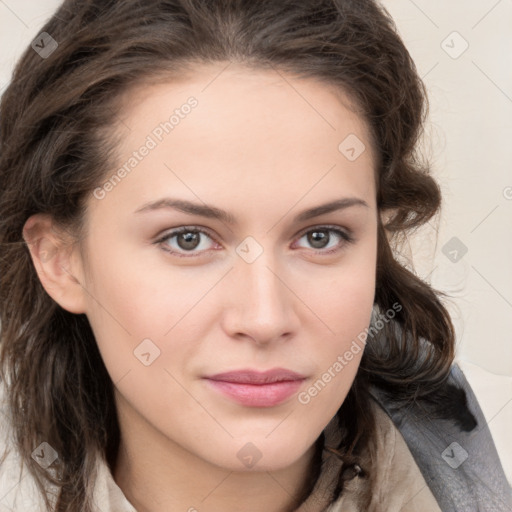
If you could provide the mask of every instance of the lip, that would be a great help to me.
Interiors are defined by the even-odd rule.
[[[243,405],[251,407],[271,407],[280,404],[296,393],[306,377],[290,370],[281,368],[276,368],[262,372],[246,369],[221,373],[210,376],[204,377],[205,380],[212,389]]]

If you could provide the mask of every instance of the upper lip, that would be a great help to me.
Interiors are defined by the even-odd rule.
[[[247,369],[225,372],[205,377],[206,378],[212,380],[230,382],[244,384],[266,384],[285,381],[295,381],[305,379],[305,376],[290,370],[282,368],[275,368],[263,372],[255,370]]]

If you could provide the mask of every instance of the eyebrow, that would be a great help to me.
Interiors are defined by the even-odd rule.
[[[207,218],[219,220],[227,224],[236,225],[238,220],[230,213],[226,211],[210,205],[191,202],[186,200],[169,198],[164,198],[159,200],[145,204],[135,211],[136,214],[164,209],[173,209],[188,214],[201,216]],[[295,222],[302,222],[322,215],[356,206],[369,207],[368,203],[360,198],[352,197],[348,197],[332,201],[303,211],[295,217]]]

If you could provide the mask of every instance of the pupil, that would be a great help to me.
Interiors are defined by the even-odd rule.
[[[193,249],[197,247],[199,240],[199,233],[189,232],[181,233],[178,237],[178,245],[183,249]]]
[[[328,235],[325,230],[323,231],[312,231],[308,237],[310,239],[308,240],[311,245],[316,248],[322,248],[326,246],[329,238]]]

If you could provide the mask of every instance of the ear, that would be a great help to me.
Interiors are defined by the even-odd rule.
[[[56,228],[51,216],[46,214],[35,214],[26,221],[23,230],[23,237],[28,247],[35,268],[42,285],[48,294],[63,308],[72,313],[79,314],[85,312],[85,296],[86,292],[83,286],[83,271],[82,260],[76,242],[72,240],[70,236],[61,229]]]

